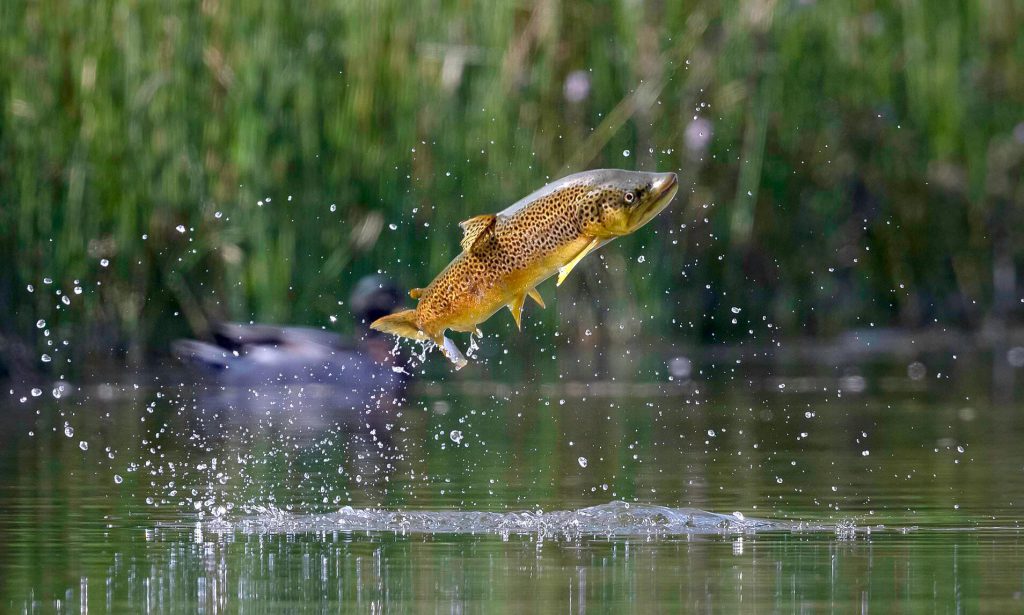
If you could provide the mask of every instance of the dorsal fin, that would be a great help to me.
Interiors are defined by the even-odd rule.
[[[496,216],[493,214],[477,215],[460,223],[460,227],[464,230],[464,235],[460,243],[464,251],[471,252],[491,235],[496,221]]]

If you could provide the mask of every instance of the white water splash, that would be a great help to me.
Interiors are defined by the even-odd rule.
[[[540,537],[575,538],[586,536],[662,536],[704,534],[740,534],[764,531],[796,531],[833,530],[829,527],[781,521],[737,517],[688,508],[678,508],[614,501],[606,504],[574,510],[545,512],[541,511],[494,512],[476,511],[391,511],[345,507],[334,513],[319,515],[296,515],[276,509],[259,509],[259,515],[232,520],[224,518],[208,522],[204,529],[217,532],[237,531],[253,534],[293,534],[332,531],[359,531],[425,534],[487,534],[507,537],[511,535],[536,535]]]
[[[467,365],[468,361],[463,354],[451,339],[444,335],[443,340],[443,345],[441,349],[445,355],[455,366],[456,371],[461,369]]]

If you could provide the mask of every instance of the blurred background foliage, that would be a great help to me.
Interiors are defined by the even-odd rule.
[[[557,176],[595,166],[679,171],[683,186],[675,205],[645,230],[610,247],[558,292],[558,317],[528,318],[538,330],[594,326],[626,337],[639,331],[689,343],[737,341],[750,330],[729,324],[738,307],[749,321],[766,319],[791,336],[828,336],[863,326],[982,328],[1020,321],[1024,216],[1024,4],[1018,0],[847,1],[781,0],[518,2],[312,0],[304,3],[254,3],[235,0],[16,0],[0,3],[0,285],[0,336],[30,340],[43,316],[59,340],[74,335],[80,348],[109,349],[136,362],[165,351],[169,338],[202,333],[214,319],[272,321],[350,327],[346,295],[359,276],[381,270],[407,287],[424,285],[457,251],[458,220],[500,209]]]

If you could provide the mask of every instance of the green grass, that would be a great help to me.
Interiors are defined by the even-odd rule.
[[[363,1],[253,4],[239,1],[15,0],[0,5],[0,254],[7,265],[0,273],[1,334],[29,338],[44,317],[58,338],[89,336],[91,345],[141,358],[163,350],[167,341],[222,318],[323,324],[335,313],[345,323],[347,291],[360,275],[381,270],[410,286],[423,285],[456,253],[459,219],[500,209],[549,179],[582,168],[606,166],[681,171],[684,187],[677,204],[650,228],[607,249],[604,272],[596,261],[559,293],[565,321],[640,323],[666,336],[709,342],[746,336],[729,322],[733,305],[752,321],[771,320],[789,334],[828,334],[867,323],[920,326],[933,322],[978,327],[988,315],[1020,315],[1020,291],[993,288],[993,270],[1021,262],[1024,197],[1024,5],[1015,0],[909,2],[833,1],[513,3]],[[711,121],[715,135],[705,153],[689,151],[684,134],[695,113]],[[565,101],[564,80],[575,70],[588,71],[590,94],[580,104]],[[52,293],[71,290],[76,279],[86,288],[67,308]]]

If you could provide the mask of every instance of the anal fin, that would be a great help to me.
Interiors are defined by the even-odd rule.
[[[602,240],[598,238],[594,238],[588,245],[567,264],[560,268],[556,284],[556,286],[560,286],[563,281],[577,264],[589,253],[603,244]]]

